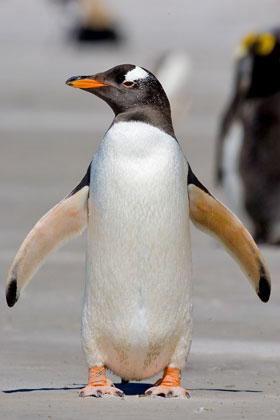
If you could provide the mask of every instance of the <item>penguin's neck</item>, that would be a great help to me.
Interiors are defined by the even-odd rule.
[[[160,108],[154,107],[148,107],[142,106],[144,107],[137,107],[137,109],[131,109],[124,112],[118,113],[115,117],[113,123],[134,121],[132,122],[143,122],[151,125],[163,131],[174,138],[177,141],[173,128],[170,110],[168,109],[165,111]]]

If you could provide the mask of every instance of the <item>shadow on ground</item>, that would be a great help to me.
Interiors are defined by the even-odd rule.
[[[125,395],[130,396],[143,395],[147,389],[154,385],[146,383],[136,383],[132,382],[130,383],[116,383],[115,386],[123,391]],[[4,390],[2,392],[7,394],[18,393],[23,393],[39,391],[59,391],[78,390],[85,386],[85,384],[73,384],[73,386],[57,387],[28,388]],[[214,388],[197,388],[195,389],[189,389],[189,391],[227,392],[228,393],[261,393],[264,392],[260,390],[240,389],[236,389]]]
[[[2,392],[7,394],[18,393],[22,393],[40,391],[59,391],[78,390],[84,387],[87,384],[73,384],[73,386],[57,387],[52,387],[30,388],[21,388],[17,389],[3,390]],[[115,383],[116,387],[120,389],[127,395],[139,395],[144,394],[147,389],[152,386],[152,384],[142,383],[129,383],[123,384]]]

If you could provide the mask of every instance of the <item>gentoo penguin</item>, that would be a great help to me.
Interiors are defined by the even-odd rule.
[[[216,176],[218,183],[222,184],[225,194],[228,198],[226,202],[232,210],[241,216],[249,217],[254,237],[257,241],[273,244],[280,244],[280,96],[280,28],[269,32],[251,33],[246,35],[237,49],[237,59],[235,69],[233,90],[230,100],[223,113],[218,138],[217,153]]]
[[[41,218],[23,242],[13,262],[8,275],[6,294],[8,305],[13,306],[18,299],[22,290],[43,261],[57,246],[76,236],[88,226],[88,243],[85,292],[82,315],[82,343],[89,370],[88,385],[80,391],[80,396],[124,395],[106,377],[106,367],[125,380],[140,380],[151,377],[164,370],[163,377],[146,391],[146,395],[180,396],[189,397],[188,391],[180,386],[180,376],[190,350],[192,325],[191,316],[191,251],[189,227],[189,218],[200,228],[216,236],[236,259],[262,301],[268,301],[270,294],[270,276],[262,256],[254,241],[239,220],[206,189],[195,176],[182,152],[174,133],[168,99],[162,87],[153,74],[141,67],[126,64],[117,66],[105,72],[89,76],[72,77],[66,81],[67,85],[82,89],[94,94],[106,101],[115,113],[115,117],[80,184],[56,206]]]

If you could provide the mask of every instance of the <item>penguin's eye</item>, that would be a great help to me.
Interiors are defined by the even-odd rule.
[[[125,81],[121,84],[124,86],[128,88],[130,88],[134,86],[136,84],[134,82],[130,81]]]

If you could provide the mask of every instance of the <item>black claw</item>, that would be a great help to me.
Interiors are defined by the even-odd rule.
[[[79,397],[84,397],[84,392],[80,392],[79,395]]]
[[[152,395],[152,391],[148,391],[144,394],[148,395]]]
[[[169,391],[166,396],[167,398],[171,398],[173,394],[172,395],[172,391]]]
[[[102,397],[102,391],[101,390],[97,390],[96,393],[98,398]]]
[[[116,391],[116,394],[120,397],[124,397],[124,393],[121,391]]]
[[[186,399],[187,397],[188,399],[192,397],[191,396],[189,392],[185,392]]]

